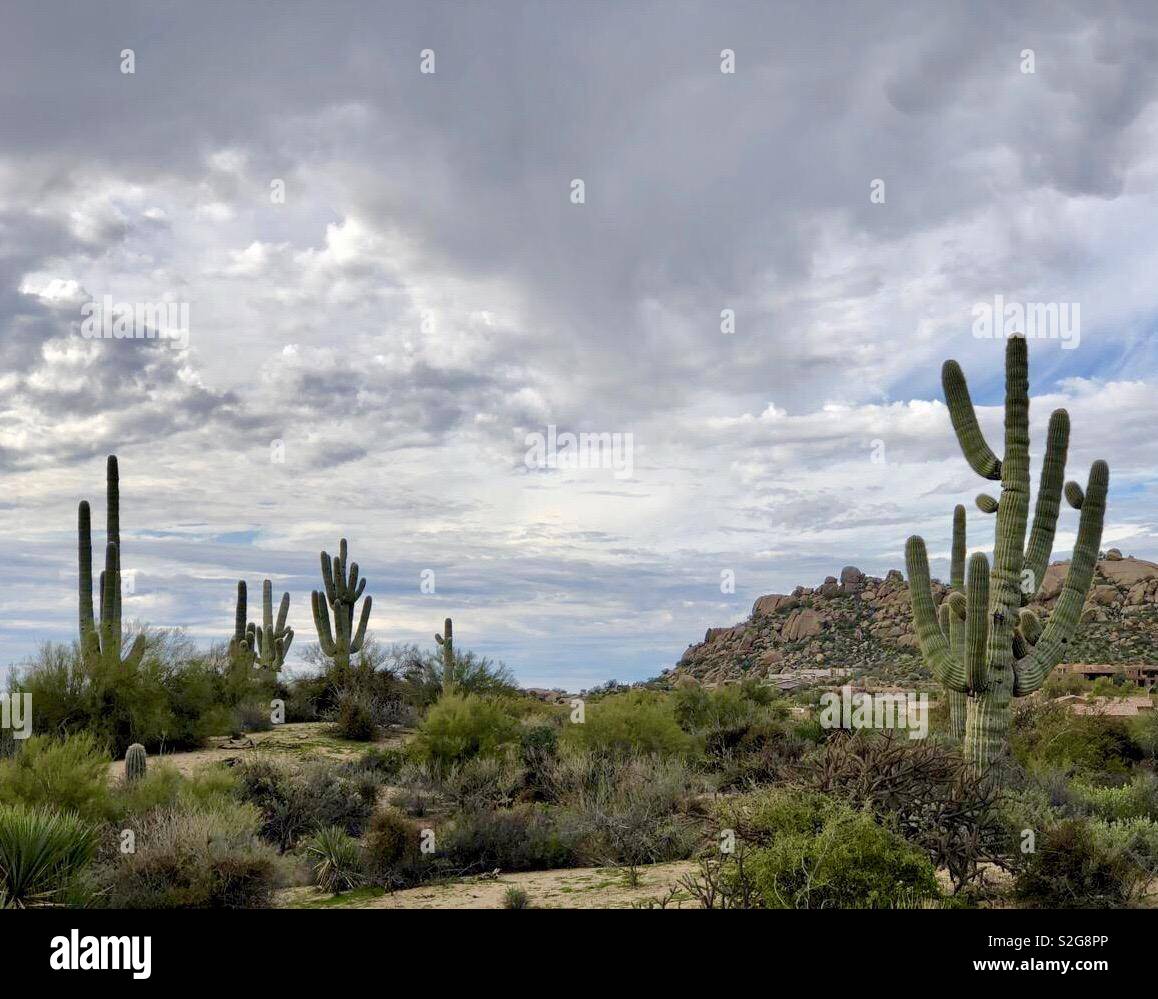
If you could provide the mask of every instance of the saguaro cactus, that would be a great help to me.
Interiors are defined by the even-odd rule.
[[[122,637],[119,513],[119,471],[116,455],[110,455],[107,460],[106,481],[106,534],[105,567],[99,578],[100,608],[99,628],[94,620],[93,601],[91,511],[88,501],[81,501],[78,510],[79,626],[81,654],[86,663],[135,668],[141,661],[145,646],[145,634],[137,635],[125,659],[121,659]]]
[[[372,602],[370,595],[365,597],[356,633],[353,628],[354,607],[366,586],[366,579],[359,580],[358,563],[350,563],[347,572],[347,541],[340,539],[339,555],[332,558],[324,551],[319,553],[325,593],[313,591],[311,597],[313,616],[322,651],[340,667],[348,666],[350,654],[359,652],[362,648]],[[327,604],[333,610],[334,628],[332,632]]]
[[[249,669],[254,665],[256,641],[256,624],[247,621],[247,585],[244,580],[239,580],[237,586],[234,633],[229,643],[228,650],[230,662],[239,669]]]
[[[130,782],[141,779],[145,776],[147,767],[147,756],[144,746],[138,743],[134,743],[127,749],[124,762],[126,780]]]
[[[254,634],[256,642],[257,662],[261,667],[277,672],[282,668],[294,637],[294,630],[286,626],[290,603],[290,593],[283,592],[275,627],[272,609],[272,582],[267,578],[263,583],[263,625],[256,627]]]
[[[963,505],[957,505],[954,510],[951,561],[950,593],[942,603],[939,612],[939,621],[942,632],[955,656],[961,657],[964,647],[964,618],[965,605],[960,598],[953,599],[953,593],[964,594],[964,584],[966,545],[966,512]],[[950,734],[956,739],[964,738],[967,709],[966,693],[946,688],[946,693],[949,709]]]
[[[1073,482],[1064,488],[1069,501],[1081,510],[1077,541],[1061,594],[1043,630],[1035,615],[1025,607],[1040,587],[1051,553],[1062,491],[1069,434],[1069,415],[1063,408],[1051,415],[1032,529],[1026,546],[1029,501],[1028,358],[1025,338],[1010,337],[1006,345],[1005,450],[1000,460],[989,447],[979,427],[963,373],[955,361],[946,361],[941,374],[953,428],[968,463],[979,475],[1002,484],[1000,499],[978,496],[978,505],[984,512],[997,513],[992,571],[987,556],[975,552],[968,561],[964,594],[955,588],[939,621],[932,596],[927,555],[923,538],[911,536],[905,550],[917,637],[923,655],[937,679],[951,692],[966,695],[965,752],[975,770],[984,771],[1005,751],[1013,698],[1038,690],[1062,656],[1077,627],[1098,554],[1110,471],[1103,460],[1093,462],[1085,493]],[[954,633],[954,616],[962,617]],[[940,625],[948,621],[948,635]]]
[[[434,637],[437,643],[441,648],[444,666],[442,685],[444,692],[451,692],[455,684],[455,662],[453,646],[453,626],[452,619],[448,617],[444,622],[444,630],[443,634],[436,633]]]

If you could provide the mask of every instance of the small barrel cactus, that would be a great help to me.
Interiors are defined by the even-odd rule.
[[[126,752],[125,761],[125,774],[126,780],[131,782],[144,777],[147,765],[147,755],[144,746],[138,743],[130,746]]]

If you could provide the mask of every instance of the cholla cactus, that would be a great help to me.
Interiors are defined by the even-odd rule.
[[[128,747],[125,757],[125,778],[129,783],[145,777],[147,766],[147,755],[143,745],[136,743]]]
[[[1025,606],[1039,590],[1050,557],[1062,492],[1069,433],[1069,413],[1059,408],[1051,416],[1032,530],[1026,547],[1029,494],[1028,364],[1026,340],[1021,336],[1010,338],[1006,348],[1005,444],[1004,458],[998,459],[983,438],[961,368],[951,359],[943,366],[942,381],[953,427],[969,465],[982,477],[1003,483],[1000,498],[978,497],[981,510],[996,513],[996,538],[992,570],[987,556],[975,552],[969,559],[963,594],[955,585],[939,621],[933,602],[925,543],[918,535],[907,539],[906,558],[917,637],[924,658],[947,691],[966,696],[965,752],[974,770],[983,771],[1005,751],[1009,727],[1011,698],[1036,691],[1061,658],[1076,629],[1091,581],[1101,539],[1109,474],[1105,461],[1094,461],[1084,493],[1074,482],[1065,487],[1067,499],[1081,511],[1077,540],[1062,592],[1044,628]],[[960,554],[963,562],[964,534],[962,522]]]
[[[94,622],[93,601],[91,513],[88,501],[81,501],[78,510],[79,615],[80,649],[84,661],[92,666],[98,663],[106,666],[135,668],[141,661],[145,647],[145,634],[137,635],[125,659],[121,659],[122,637],[119,513],[119,472],[116,455],[110,455],[107,460],[106,483],[106,513],[107,517],[105,567],[99,578],[100,608],[100,627]]]
[[[229,643],[228,652],[230,661],[236,668],[252,669],[255,657],[256,637],[256,625],[247,621],[247,586],[244,580],[239,580],[237,586],[234,634]]]
[[[373,598],[366,595],[356,633],[353,628],[354,606],[366,587],[366,579],[359,580],[359,568],[357,562],[349,564],[347,572],[347,541],[343,537],[340,541],[339,555],[332,559],[325,550],[319,553],[325,592],[313,591],[311,597],[313,616],[322,651],[340,667],[349,665],[350,654],[359,652],[362,648]],[[327,604],[333,610],[334,628],[332,632]]]
[[[276,672],[282,668],[294,637],[294,630],[285,626],[290,604],[290,595],[287,591],[282,595],[275,628],[272,609],[272,582],[267,578],[263,583],[263,625],[256,627],[254,634],[256,645],[256,661],[261,666]]]

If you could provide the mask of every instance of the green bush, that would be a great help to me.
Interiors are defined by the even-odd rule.
[[[1044,908],[1120,908],[1136,901],[1150,873],[1137,858],[1131,854],[1125,842],[1081,819],[1068,819],[1044,829],[1037,839],[1034,852],[1026,855],[1014,885],[1015,895],[1023,901]]]
[[[78,880],[94,856],[98,839],[96,828],[75,815],[17,803],[0,805],[0,907],[23,908],[69,902]]]
[[[383,748],[373,747],[368,749],[357,759],[343,765],[343,772],[352,776],[371,775],[383,781],[391,781],[397,779],[405,761],[405,756],[402,750],[392,747]]]
[[[35,705],[34,732],[57,735],[88,732],[118,757],[134,742],[142,743],[150,752],[199,747],[209,734],[222,734],[237,726],[238,705],[269,699],[269,684],[255,669],[240,679],[229,675],[223,654],[204,656],[184,634],[175,632],[148,632],[145,656],[136,668],[83,662],[75,647],[47,644],[15,673],[8,684],[11,691],[31,693]]]
[[[346,776],[339,765],[319,762],[295,765],[260,757],[237,766],[238,793],[242,800],[253,803],[261,812],[261,836],[284,851],[291,848],[303,837],[327,826],[337,826],[352,836],[360,835],[373,810],[378,784],[372,775]]]
[[[339,697],[335,725],[335,733],[338,737],[352,741],[364,742],[373,740],[376,734],[376,727],[370,705],[365,697],[354,693],[344,693]]]
[[[841,801],[810,792],[780,789],[758,797],[740,826],[743,835],[756,843],[747,864],[755,889],[768,908],[891,908],[940,897],[934,869],[928,858],[899,835],[879,825],[868,811],[858,811]]]
[[[200,810],[166,809],[150,813],[135,831],[135,851],[118,855],[106,872],[105,902],[115,908],[167,909],[180,908],[258,908],[270,906],[279,871],[277,854],[257,838],[261,817],[253,806],[233,804],[225,807]]]
[[[450,767],[441,781],[440,791],[460,811],[493,810],[511,805],[523,789],[525,774],[524,769],[511,759],[488,757],[476,757]]]
[[[58,739],[42,736],[32,736],[25,740],[16,755],[0,762],[0,800],[73,812],[87,820],[104,820],[112,815],[113,806],[109,783],[110,757],[92,734],[81,733]]]
[[[389,888],[396,888],[419,882],[428,870],[420,850],[420,832],[418,826],[395,808],[380,808],[371,817],[364,842],[366,868],[372,880]]]
[[[439,830],[439,853],[442,863],[456,871],[488,872],[497,869],[508,871],[542,870],[573,866],[580,862],[577,850],[582,830],[564,814],[553,814],[537,806],[525,805],[499,811],[466,813],[457,817],[446,831]]]
[[[695,740],[680,728],[671,699],[655,692],[635,690],[606,697],[596,703],[586,705],[584,722],[568,724],[565,729],[565,740],[573,745],[599,752],[627,756],[631,755],[692,756],[694,751]]]
[[[1071,782],[1069,789],[1075,802],[1085,814],[1110,822],[1140,818],[1158,820],[1158,777],[1151,773],[1139,773],[1128,783],[1116,786],[1097,786],[1078,780]]]
[[[1098,715],[1074,715],[1062,705],[1030,703],[1018,706],[1011,732],[1010,745],[1015,758],[1028,770],[1059,769],[1069,773],[1118,774],[1127,772],[1131,763],[1142,758],[1144,751],[1131,739],[1130,727],[1120,718]]]
[[[192,776],[185,777],[170,764],[163,760],[150,766],[144,777],[132,782],[120,782],[113,790],[114,809],[118,820],[139,817],[157,809],[201,809],[223,807],[236,800],[238,789],[237,779],[233,772],[222,766],[201,768]]]
[[[519,724],[499,700],[472,694],[444,694],[429,710],[420,725],[416,736],[409,747],[415,758],[445,768],[477,756],[497,756],[519,741]]]

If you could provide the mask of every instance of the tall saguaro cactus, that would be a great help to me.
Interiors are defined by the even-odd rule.
[[[436,633],[434,637],[442,652],[443,662],[443,674],[442,687],[444,692],[448,693],[453,691],[455,684],[455,661],[453,645],[453,621],[449,617],[444,620],[444,632],[440,634]]]
[[[1051,415],[1032,529],[1026,546],[1030,486],[1028,413],[1029,405],[1027,344],[1023,336],[1009,338],[1006,349],[1005,433],[1003,458],[996,458],[980,429],[963,374],[956,361],[946,361],[941,374],[953,428],[968,463],[979,475],[1001,483],[1001,497],[978,496],[978,507],[997,516],[992,569],[986,555],[975,552],[968,561],[964,595],[955,587],[939,620],[932,596],[927,555],[923,539],[914,535],[907,540],[906,559],[917,637],[923,655],[937,679],[952,693],[966,695],[965,752],[975,770],[984,771],[1005,752],[1013,696],[1024,696],[1039,688],[1062,656],[1077,627],[1092,577],[1101,539],[1109,477],[1108,465],[1100,459],[1092,464],[1085,492],[1073,482],[1064,487],[1068,501],[1081,511],[1077,540],[1061,594],[1044,628],[1027,605],[1041,585],[1051,553],[1062,491],[1069,434],[1069,415],[1063,408]],[[954,616],[961,618],[954,633]]]
[[[89,502],[81,500],[78,509],[79,616],[80,648],[85,663],[135,668],[142,659],[146,642],[144,633],[137,635],[126,657],[121,660],[122,638],[122,605],[119,520],[119,470],[116,455],[110,455],[107,460],[106,475],[106,534],[105,567],[99,578],[100,612],[99,627],[94,619],[93,600],[91,514]]]
[[[239,580],[237,586],[234,633],[229,643],[228,650],[229,658],[234,667],[240,670],[247,670],[253,667],[255,657],[256,637],[256,625],[247,621],[247,585],[244,580]]]
[[[372,602],[370,595],[365,597],[357,630],[353,629],[354,607],[366,586],[366,579],[359,580],[359,568],[357,563],[350,563],[347,570],[347,541],[340,539],[339,555],[332,558],[324,550],[319,554],[325,592],[312,591],[311,600],[314,621],[322,651],[340,667],[349,666],[350,653],[358,653],[362,648]],[[333,610],[333,631],[331,631],[329,609]]]
[[[290,603],[290,593],[283,592],[275,627],[273,616],[272,601],[272,582],[267,578],[263,583],[263,624],[256,627],[254,634],[256,642],[257,664],[275,672],[280,671],[283,666],[294,637],[294,631],[286,625]]]

